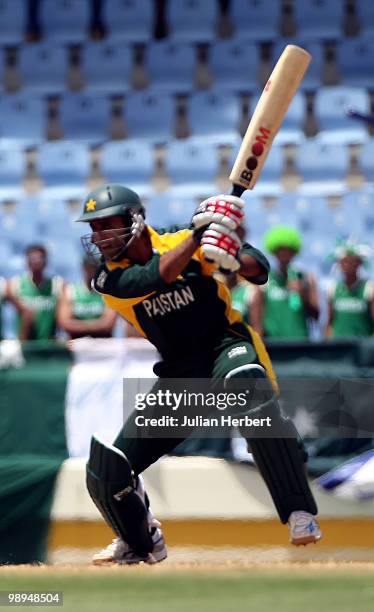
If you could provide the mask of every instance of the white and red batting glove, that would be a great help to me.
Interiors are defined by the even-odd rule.
[[[208,198],[200,203],[192,219],[192,223],[195,228],[199,228],[214,223],[221,224],[234,232],[242,223],[244,219],[244,210],[245,202],[239,197],[228,195],[219,195]]]
[[[229,273],[237,271],[240,267],[240,263],[238,258],[240,249],[242,244],[241,241],[235,232],[228,229],[224,225],[212,223],[204,232],[200,243],[204,256],[208,261],[216,263],[223,273]]]

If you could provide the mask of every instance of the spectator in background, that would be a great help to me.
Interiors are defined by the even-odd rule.
[[[328,289],[328,319],[324,336],[337,338],[346,337],[364,337],[372,335],[374,330],[374,282],[360,277],[360,267],[367,265],[367,256],[369,252],[369,247],[346,241],[338,245],[334,252],[333,257],[341,273],[341,279],[337,281],[332,281]]]
[[[308,338],[309,334],[308,323],[311,319],[319,319],[319,308],[316,282],[313,275],[299,270],[292,265],[292,261],[301,250],[302,246],[301,237],[295,228],[284,226],[276,226],[265,235],[265,247],[275,258],[275,266],[270,270],[268,283],[261,287],[256,287],[251,309],[251,323],[258,333],[269,338]]]
[[[57,312],[57,321],[58,327],[65,331],[72,339],[84,336],[97,337],[111,337],[116,319],[116,313],[105,306],[104,302],[100,294],[93,290],[91,286],[91,282],[95,275],[96,265],[88,257],[83,260],[82,266],[83,270],[83,281],[79,283],[65,285],[58,303]]]
[[[1,309],[2,311],[2,306],[5,301],[8,301],[13,304],[21,320],[21,323],[19,331],[19,340],[25,340],[27,339],[32,321],[32,314],[30,310],[22,304],[19,299],[11,295],[9,290],[9,286],[4,278],[0,277],[0,342],[3,338],[2,317]]]
[[[239,311],[241,314],[245,323],[250,324],[250,309],[253,299],[255,290],[255,286],[236,272],[232,273],[227,275],[222,279],[227,286],[231,293],[232,305],[234,309]],[[244,243],[245,237],[245,232],[243,227],[239,227],[237,231],[239,237]]]
[[[8,288],[10,299],[19,301],[24,308],[19,314],[19,335],[25,323],[25,312],[31,311],[31,319],[25,340],[45,340],[54,338],[56,330],[56,306],[64,285],[63,279],[58,276],[49,277],[44,274],[48,261],[46,248],[40,244],[35,244],[28,247],[25,252],[28,271],[24,275],[12,278],[9,283]]]

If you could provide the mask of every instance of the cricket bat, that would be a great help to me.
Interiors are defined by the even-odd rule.
[[[260,174],[271,147],[273,141],[280,127],[291,101],[299,86],[311,60],[311,55],[303,49],[295,45],[287,45],[277,62],[266,84],[250,121],[229,178],[233,185],[232,194],[240,197],[244,191],[254,187]]]

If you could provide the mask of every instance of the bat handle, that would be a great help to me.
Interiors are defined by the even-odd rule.
[[[231,195],[238,196],[236,197],[241,197],[244,192],[245,191],[246,191],[245,187],[244,187],[239,184],[233,184],[232,190],[231,191]]]

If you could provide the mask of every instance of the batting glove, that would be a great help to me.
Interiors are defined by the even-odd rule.
[[[244,209],[245,203],[241,198],[229,195],[219,195],[207,199],[200,203],[192,219],[192,223],[195,228],[199,228],[212,223],[217,223],[226,227],[230,230],[235,231],[238,226],[242,224],[244,217]]]
[[[213,223],[204,231],[201,241],[201,245],[202,251],[206,260],[217,264],[223,273],[229,273],[237,271],[241,265],[238,258],[240,249],[242,244],[239,238],[235,232],[229,230],[223,225]]]

